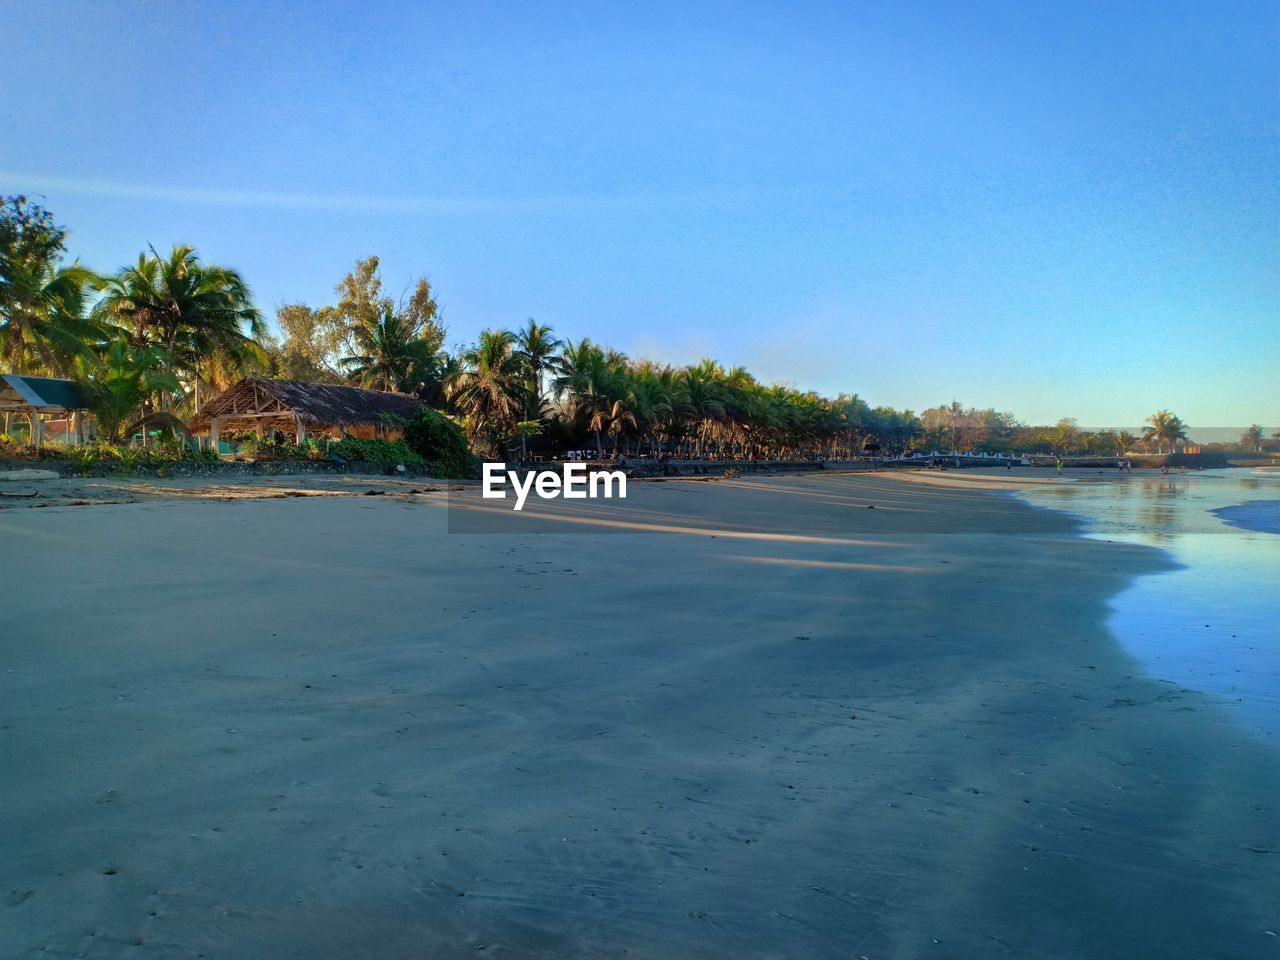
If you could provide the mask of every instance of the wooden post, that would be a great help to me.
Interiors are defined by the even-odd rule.
[[[210,447],[216,455],[219,451],[219,422],[217,417],[211,417],[210,422],[209,439]]]
[[[37,412],[33,410],[29,415],[31,427],[31,437],[32,445],[38,449],[43,445],[43,425]]]
[[[306,440],[306,430],[302,420],[295,413],[296,433],[296,442],[299,446]]]
[[[78,410],[72,414],[72,437],[73,445],[78,446],[83,443],[82,432],[82,419],[81,412]]]

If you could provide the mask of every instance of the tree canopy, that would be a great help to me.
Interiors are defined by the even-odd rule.
[[[422,275],[395,298],[385,291],[378,256],[361,258],[335,286],[333,303],[315,306],[294,302],[279,306],[270,332],[241,272],[204,261],[192,245],[178,244],[163,256],[150,247],[112,275],[100,275],[65,257],[67,232],[48,211],[20,196],[0,197],[0,355],[14,372],[79,376],[92,386],[102,432],[115,436],[141,425],[174,424],[209,396],[248,373],[414,394],[455,417],[476,449],[497,455],[534,445],[558,450],[593,448],[599,455],[673,455],[733,458],[850,457],[869,451],[1053,452],[1059,454],[1117,455],[1136,450],[1173,451],[1188,438],[1186,423],[1166,409],[1153,413],[1139,436],[1124,430],[1085,430],[1069,417],[1051,425],[1027,426],[1009,412],[964,406],[955,400],[919,412],[871,405],[854,392],[827,397],[784,385],[762,383],[743,367],[727,367],[709,357],[682,367],[636,358],[587,338],[562,340],[550,325],[530,319],[518,329],[486,329],[473,344],[446,350],[444,316],[432,284]],[[1239,446],[1254,452],[1275,444],[1256,423],[1242,433]]]

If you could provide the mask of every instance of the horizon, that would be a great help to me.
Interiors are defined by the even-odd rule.
[[[389,293],[427,275],[441,300],[451,346],[533,317],[574,341],[584,336],[634,355],[683,366],[706,356],[750,369],[760,380],[917,411],[949,401],[1012,412],[1025,423],[1140,423],[1158,408],[1174,410],[1198,435],[1226,424],[1280,423],[1280,348],[1278,100],[1271,68],[1280,49],[1268,4],[1239,4],[1224,12],[1188,5],[1034,11],[1000,4],[856,13],[817,3],[787,14],[766,7],[577,13],[494,7],[459,12],[373,3],[349,18],[257,8],[255,30],[228,30],[230,12],[157,9],[126,36],[111,28],[112,8],[7,10],[14,34],[28,37],[0,67],[0,78],[25,106],[0,149],[0,193],[28,193],[69,228],[68,254],[99,270],[116,270],[149,244],[193,243],[205,260],[240,270],[268,318],[283,303],[325,304],[357,258],[378,255]],[[189,90],[184,104],[210,128],[192,141],[186,111],[149,113],[146,151],[116,109],[201,75],[221,78]],[[78,66],[77,74],[36,69],[53,50]]]

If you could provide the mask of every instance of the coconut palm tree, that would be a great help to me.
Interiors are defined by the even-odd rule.
[[[1167,410],[1160,410],[1148,418],[1143,433],[1144,440],[1155,444],[1160,452],[1164,452],[1163,448],[1166,443],[1170,446],[1170,452],[1175,452],[1177,443],[1188,439],[1186,426],[1177,416]]]
[[[527,380],[528,389],[535,401],[535,408],[542,397],[542,380],[544,372],[554,372],[557,353],[563,346],[563,342],[554,336],[552,328],[548,325],[539,325],[530,317],[525,328],[515,332],[514,337],[515,353],[522,367]]]
[[[705,359],[698,365],[683,371],[682,380],[686,396],[685,403],[698,436],[697,451],[698,456],[705,456],[713,426],[724,418],[726,413],[719,381],[722,370],[713,360]]]
[[[402,393],[418,393],[438,371],[437,357],[424,339],[414,336],[410,326],[401,315],[389,307],[375,321],[357,323],[351,331],[351,339],[358,353],[341,358],[339,362],[354,381],[367,388]]]
[[[523,410],[523,421],[541,420],[543,413],[543,373],[555,370],[557,352],[564,344],[554,336],[551,326],[538,324],[530,317],[526,327],[514,333],[515,353],[525,378],[525,396]],[[522,460],[527,453],[526,433],[521,432]]]
[[[640,363],[632,370],[629,380],[629,408],[636,421],[634,425],[641,435],[637,437],[636,448],[637,455],[645,437],[649,439],[650,452],[656,455],[658,448],[658,436],[669,424],[673,415],[670,378],[662,376],[665,371],[660,370],[650,363]]]
[[[590,426],[591,423],[602,423],[596,416],[609,402],[608,392],[611,376],[605,352],[586,337],[576,343],[566,343],[556,366],[551,388],[556,397],[564,399],[569,419],[584,424],[595,433],[598,456],[603,457],[603,445],[599,427]]]
[[[238,273],[225,267],[203,264],[192,246],[176,245],[168,258],[162,258],[152,250],[150,255],[140,254],[136,265],[125,268],[106,282],[103,297],[94,311],[98,317],[112,320],[129,330],[136,345],[152,344],[161,347],[167,371],[181,377],[198,378],[205,359],[218,352],[244,363],[267,360],[256,339],[267,332],[261,314],[253,304],[250,290]]]
[[[511,436],[520,418],[525,383],[520,360],[515,354],[515,337],[507,330],[489,330],[481,333],[475,346],[463,353],[445,385],[447,394],[454,405],[470,422],[472,435],[497,448]]]
[[[29,258],[5,262],[0,280],[0,348],[10,368],[17,371],[41,372],[56,376],[66,376],[74,367],[75,357],[89,353],[105,339],[103,327],[88,319],[85,314],[89,294],[102,282],[96,274],[76,262],[67,266],[59,266],[52,259]]]
[[[1243,432],[1240,438],[1240,444],[1246,451],[1253,452],[1260,452],[1264,438],[1264,428],[1258,424],[1253,424]]]
[[[155,396],[163,397],[177,390],[179,382],[165,368],[170,365],[162,350],[155,346],[132,347],[124,335],[120,335],[108,344],[101,357],[81,356],[76,360],[79,378],[89,397],[89,409],[94,417],[99,439],[114,443],[126,440],[138,432],[157,428],[182,429],[182,423],[170,413],[153,409]]]

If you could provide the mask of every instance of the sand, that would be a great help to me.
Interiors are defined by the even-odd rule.
[[[546,505],[517,522],[468,491],[411,493],[425,485],[366,483],[384,495],[203,499],[198,483],[121,497],[139,502],[71,506],[83,489],[38,510],[10,500],[0,512],[0,750],[0,956],[279,958],[968,958],[1259,958],[1280,947],[1280,787],[1274,749],[1204,695],[1146,677],[1106,630],[1107,601],[1133,577],[1168,568],[1158,551],[1079,538],[1071,520],[1021,503],[997,489],[1045,477],[971,472],[928,476],[842,475],[634,484],[625,504]],[[489,524],[502,534],[449,534],[450,525]]]

